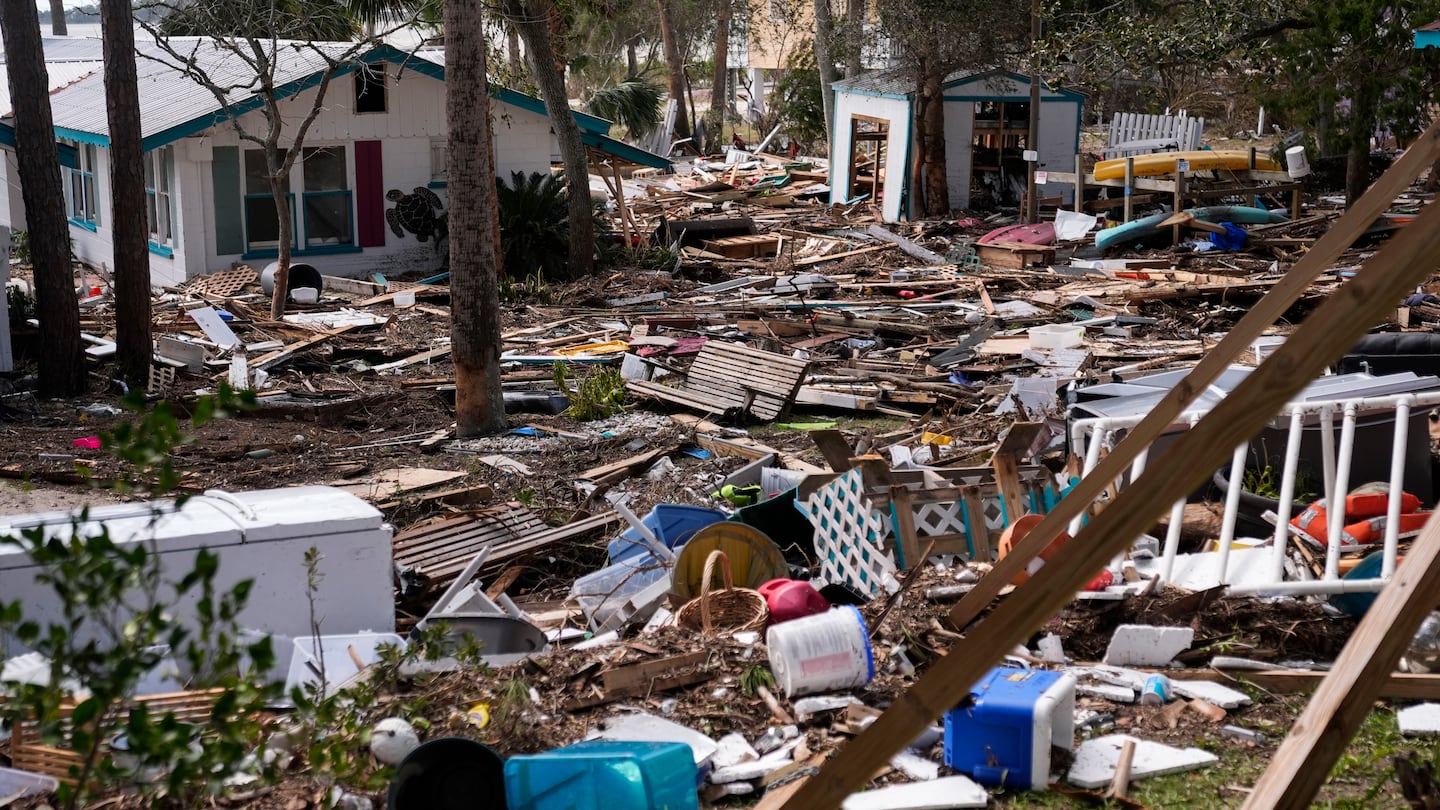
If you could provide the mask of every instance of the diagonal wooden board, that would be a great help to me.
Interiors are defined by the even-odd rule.
[[[1300,390],[1392,309],[1395,302],[1435,270],[1440,249],[1440,205],[1430,206],[1386,244],[1357,275],[1332,294],[1277,351],[1147,469],[1145,473],[1056,554],[892,704],[878,720],[844,748],[785,805],[786,810],[831,810],[867,781],[876,768],[914,739],[925,727],[960,702],[972,686],[1018,642],[1071,601],[1095,565],[1104,564],[1150,525],[1157,513],[1201,483],[1242,442],[1248,440]],[[1334,760],[1322,761],[1325,755],[1337,755],[1342,748],[1318,749],[1305,765],[1327,775]],[[1332,231],[1353,231],[1357,217],[1368,223],[1374,219],[1358,208],[1345,215]],[[1098,469],[1084,480],[1095,480],[1100,488],[1115,477]],[[1440,127],[1432,127],[1425,137],[1434,146]],[[1341,727],[1336,732],[1348,740],[1355,729]],[[1001,573],[998,565],[985,581]]]
[[[1379,594],[1349,639],[1330,672],[1315,692],[1243,806],[1252,810],[1302,810],[1309,806],[1332,767],[1366,717],[1419,626],[1440,599],[1440,521],[1431,519],[1409,550],[1405,564]]]
[[[1153,406],[1150,412],[1090,474],[1084,477],[1058,505],[950,611],[949,623],[959,631],[979,616],[1009,582],[1076,517],[1098,499],[1109,484],[1121,476],[1143,449],[1149,447],[1193,399],[1202,392],[1306,291],[1312,282],[1332,265],[1414,179],[1440,157],[1440,121],[1435,122],[1414,144],[1312,247],[1212,350],[1205,354],[1188,375]],[[1380,321],[1378,317],[1364,325]]]

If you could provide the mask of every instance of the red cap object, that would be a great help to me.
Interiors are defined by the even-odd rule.
[[[832,605],[808,582],[786,579],[775,579],[762,584],[757,590],[766,599],[770,616],[768,622],[772,625],[828,611]]]

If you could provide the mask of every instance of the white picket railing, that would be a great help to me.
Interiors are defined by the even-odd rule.
[[[1258,577],[1247,573],[1243,583],[1232,583],[1230,556],[1234,543],[1243,481],[1250,452],[1250,442],[1239,445],[1232,455],[1218,547],[1220,584],[1230,584],[1231,594],[1325,594],[1378,591],[1393,574],[1397,557],[1406,454],[1412,412],[1440,405],[1440,391],[1343,400],[1299,402],[1286,405],[1277,419],[1288,417],[1288,430],[1274,531],[1269,543],[1268,572]],[[1384,552],[1380,576],[1368,579],[1341,579],[1339,568],[1345,522],[1345,497],[1354,483],[1349,478],[1355,452],[1357,418],[1392,414],[1393,418],[1386,529],[1381,546]],[[1319,579],[1285,580],[1285,566],[1300,457],[1301,441],[1307,422],[1320,424],[1323,488],[1328,507],[1324,573]],[[1143,416],[1107,417],[1075,420],[1070,427],[1072,447],[1083,459],[1083,475],[1090,475],[1100,460],[1102,448],[1113,446],[1124,433],[1142,420]],[[1160,573],[1162,583],[1172,581],[1186,502],[1183,498],[1173,504],[1163,545]],[[1127,477],[1134,481],[1144,472],[1150,452],[1148,448],[1135,459]],[[1190,411],[1178,418],[1176,425],[1187,430],[1204,415],[1204,411]],[[1076,518],[1069,526],[1072,535],[1080,529],[1083,518]],[[1335,416],[1341,419],[1338,443],[1335,434]],[[1383,448],[1364,448],[1365,452],[1383,452]],[[1301,566],[1296,569],[1303,574],[1309,569]],[[1270,462],[1260,459],[1261,468]]]
[[[1106,146],[1103,151],[1104,158],[1109,159],[1169,150],[1189,151],[1200,148],[1204,125],[1204,118],[1193,118],[1182,112],[1175,115],[1148,115],[1132,113],[1117,113],[1113,116]]]

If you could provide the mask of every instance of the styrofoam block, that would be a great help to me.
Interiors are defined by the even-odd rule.
[[[1082,683],[1076,685],[1076,694],[1081,695],[1095,697],[1114,702],[1123,703],[1133,703],[1136,698],[1136,691],[1130,687],[1110,684],[1086,684]]]
[[[926,758],[907,752],[902,752],[893,756],[890,761],[890,765],[916,781],[930,781],[936,779],[939,774],[939,764]]]
[[[790,759],[787,755],[785,759],[772,760],[767,757],[757,761],[743,763],[723,768],[717,768],[710,773],[710,781],[715,784],[722,784],[739,781],[750,781],[764,776],[789,764]]]
[[[1251,703],[1251,699],[1244,693],[1221,684],[1204,681],[1176,680],[1172,679],[1173,692],[1183,697],[1204,700],[1226,709],[1234,709]]]
[[[1196,748],[1181,749],[1136,738],[1128,735],[1114,734],[1086,741],[1077,749],[1074,761],[1067,776],[1067,781],[1076,786],[1089,789],[1107,786],[1113,778],[1121,749],[1126,741],[1134,741],[1136,745],[1131,771],[1132,780],[1193,770],[1215,764],[1219,760],[1215,754]]]
[[[713,767],[720,768],[758,760],[760,755],[741,734],[731,733],[721,738],[718,742],[718,748],[711,761]]]
[[[655,715],[641,712],[606,719],[604,729],[589,734],[586,739],[650,742],[671,742],[682,743],[690,746],[697,766],[705,764],[716,752],[719,746],[713,739],[702,733]]]
[[[1405,736],[1435,736],[1440,735],[1440,704],[1434,703],[1424,703],[1397,710],[1397,717],[1400,733]]]
[[[1150,673],[1114,666],[1091,666],[1093,667],[1071,668],[1066,670],[1078,678],[1091,678],[1100,682],[1120,686],[1126,686],[1138,691],[1143,689],[1145,681],[1150,677]]]
[[[952,808],[980,808],[988,805],[988,794],[983,788],[968,777],[957,775],[920,783],[893,786],[852,794],[842,804],[842,810],[948,810]]]
[[[1193,640],[1194,630],[1189,627],[1158,627],[1147,625],[1120,625],[1113,633],[1103,661],[1107,664],[1119,665],[1166,666],[1181,652],[1189,648]]]

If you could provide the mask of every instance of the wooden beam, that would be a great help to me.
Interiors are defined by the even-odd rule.
[[[1255,810],[1303,810],[1308,807],[1372,707],[1384,683],[1411,642],[1422,620],[1433,610],[1440,595],[1440,521],[1431,519],[1408,551],[1406,562],[1377,596],[1331,669],[1275,754],[1243,806]]]
[[[1037,527],[964,597],[951,611],[948,622],[956,629],[962,629],[975,619],[1013,578],[1070,522],[1099,497],[1110,481],[1119,478],[1142,451],[1150,446],[1188,405],[1205,389],[1303,294],[1320,274],[1327,271],[1411,181],[1440,157],[1440,121],[1435,122],[1344,216],[1336,222],[1264,297],[1260,299],[1211,351],[1204,355],[1188,375],[1163,396],[1090,475],[1083,477]],[[1384,316],[1379,316],[1366,323],[1378,323]]]
[[[1329,671],[1265,670],[1228,670],[1188,673],[1184,677],[1224,683],[1238,681],[1252,683],[1268,692],[1283,694],[1314,692],[1324,681]],[[1440,701],[1440,674],[1392,673],[1379,679],[1377,698],[1431,701]]]
[[[1431,273],[1440,247],[1440,206],[1430,206],[1412,224],[1392,237],[1360,272],[1329,297],[1280,348],[1158,459],[1109,507],[1089,522],[1072,542],[1065,544],[1029,579],[895,701],[877,721],[843,749],[785,805],[786,810],[832,810],[933,721],[960,703],[972,686],[1016,644],[1069,603],[1099,565],[1105,564],[1152,524],[1157,512],[1200,485],[1237,445],[1250,439],[1270,418],[1393,307],[1394,302]],[[1367,227],[1374,217],[1358,206],[1339,221],[1331,234]],[[1440,124],[1428,131],[1419,153],[1435,151],[1440,141]],[[1415,577],[1427,566],[1412,558],[1398,576]],[[1404,162],[1395,165],[1413,171],[1405,185],[1428,163]],[[1100,486],[1117,475],[1101,473],[1086,477]],[[1380,192],[1396,183],[1392,170],[1378,183]],[[1322,780],[1330,767],[1308,762]],[[998,565],[982,582],[1002,573]],[[1054,535],[1040,535],[1045,546]]]

